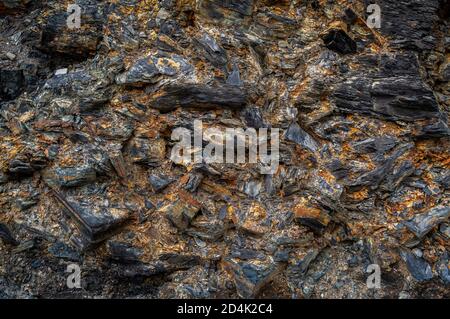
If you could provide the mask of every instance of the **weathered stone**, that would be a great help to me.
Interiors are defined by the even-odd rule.
[[[279,272],[283,268],[281,264],[268,262],[264,263],[254,263],[250,261],[240,261],[228,258],[224,260],[223,264],[228,273],[230,273],[234,281],[238,295],[242,298],[253,298],[257,297],[262,288],[270,282]]]
[[[179,194],[179,199],[178,199],[172,203],[168,204],[160,209],[160,213],[161,212],[166,215],[168,219],[172,222],[174,226],[181,230],[186,230],[189,225],[194,218],[200,210],[201,206],[202,205],[189,195],[181,191]]]
[[[174,180],[168,177],[151,174],[149,178],[150,184],[155,192],[159,192],[166,188],[167,186],[171,184]]]
[[[19,243],[14,237],[11,232],[10,230],[5,224],[1,223],[0,224],[0,239],[6,244],[17,246]]]
[[[22,70],[14,70],[0,69],[0,101],[5,100],[11,100],[17,98],[21,94],[24,89],[25,83],[25,79]]]
[[[436,207],[425,213],[416,215],[413,219],[404,222],[404,225],[420,239],[424,237],[427,234],[435,227],[449,218],[450,214],[450,207],[446,207],[440,206],[441,207]]]
[[[210,109],[224,109],[222,108],[239,109],[244,107],[247,103],[245,93],[239,88],[235,86],[224,85],[219,87],[216,87],[188,84],[182,85],[172,85],[164,88],[164,90],[154,99],[150,102],[150,106],[161,111],[166,112],[172,111],[178,107],[187,108]]]
[[[431,266],[422,258],[416,256],[408,250],[401,251],[401,255],[406,264],[407,267],[412,276],[417,280],[421,282],[431,280],[433,277]]]
[[[332,29],[322,38],[327,48],[342,54],[347,54],[356,53],[357,46],[355,42],[346,32],[342,30]]]
[[[294,209],[295,220],[301,224],[310,228],[317,233],[322,233],[323,231],[328,225],[331,221],[330,217],[327,213],[320,209],[316,208],[305,207],[301,205],[296,205]]]
[[[137,86],[141,86],[145,84],[151,84],[160,81],[164,76],[168,77],[172,77],[180,73],[186,74],[192,72],[192,66],[190,66],[186,60],[181,57],[176,55],[170,56],[157,56],[159,55],[145,58],[139,60],[126,72],[117,76],[116,79],[116,83]]]

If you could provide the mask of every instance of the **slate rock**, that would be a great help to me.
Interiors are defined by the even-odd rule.
[[[402,258],[405,262],[408,270],[415,279],[420,282],[431,280],[433,277],[432,269],[428,262],[423,259],[418,257],[408,250],[403,249],[400,254]]]
[[[140,257],[142,254],[142,250],[138,249],[127,243],[114,241],[109,240],[107,244],[109,254],[111,259],[118,262],[123,263],[136,263],[140,262]]]
[[[102,205],[96,205],[88,200],[84,201],[78,201],[75,199],[65,198],[59,193],[53,190],[55,196],[60,203],[65,209],[65,213],[74,221],[84,238],[81,239],[93,244],[98,243],[113,235],[115,231],[125,224],[130,217],[130,212],[126,209],[110,207]]]
[[[25,79],[22,70],[14,70],[0,69],[0,101],[6,101],[14,99],[20,95],[25,88]]]
[[[283,268],[282,264],[270,262],[238,261],[238,259],[230,258],[226,258],[223,262],[226,271],[230,274],[234,281],[239,298],[256,298],[260,292]]]
[[[299,223],[312,229],[315,233],[321,234],[331,221],[331,217],[324,211],[318,208],[306,207],[302,205],[296,205],[294,209],[295,220]]]
[[[450,285],[450,267],[449,254],[448,252],[444,252],[441,257],[438,263],[437,264],[437,270],[441,279],[446,285]]]
[[[193,198],[187,193],[183,192],[179,192],[179,198],[173,202],[168,204],[160,209],[159,211],[166,215],[169,220],[171,221],[174,226],[181,230],[186,230],[192,221],[199,212],[201,207],[200,203]]]
[[[450,215],[450,207],[438,206],[440,207],[436,207],[425,213],[416,215],[415,217],[410,220],[403,222],[404,225],[420,239],[424,237],[427,234],[435,227],[441,223],[447,221]]]
[[[15,239],[8,226],[2,223],[0,223],[0,239],[6,244],[16,246],[20,243]]]
[[[141,86],[145,84],[152,84],[161,80],[164,76],[169,77],[173,77],[179,73],[184,74],[192,72],[192,66],[184,59],[180,56],[176,55],[170,56],[157,55],[137,60],[136,63],[131,66],[129,70],[124,73],[117,76],[116,79],[116,83],[126,85]]]
[[[59,186],[66,187],[76,187],[91,183],[95,181],[97,177],[96,171],[91,167],[87,166],[81,167],[73,167],[57,168],[54,173],[56,178],[56,182]]]
[[[355,41],[344,31],[340,29],[331,29],[323,38],[326,47],[331,50],[335,51],[342,54],[349,54],[356,53],[357,46]]]
[[[383,0],[376,3],[380,6],[382,14],[381,33],[385,35],[393,38],[392,45],[398,48],[417,50],[429,50],[434,48],[437,44],[437,38],[430,36],[433,27],[440,17],[436,14],[439,10],[441,1],[437,0],[423,1],[418,0],[408,1],[397,1],[393,2],[388,0]],[[367,3],[370,1],[364,1]]]
[[[66,260],[74,261],[78,261],[82,260],[80,255],[75,249],[68,245],[62,242],[58,241],[57,242],[53,244],[48,248],[48,252],[52,255],[58,258],[60,258]]]
[[[179,107],[186,108],[211,109],[224,109],[228,108],[233,109],[242,109],[247,103],[246,95],[242,89],[236,86],[224,85],[216,87],[196,84],[181,84],[179,85],[171,85],[167,86],[159,93],[157,97],[150,101],[150,106],[163,112],[169,112]]]
[[[82,28],[69,29],[67,26],[67,20],[70,14],[66,12],[52,12],[47,18],[46,23],[42,31],[40,49],[50,54],[61,54],[76,58],[85,58],[95,54],[98,45],[103,37],[103,19],[102,15],[99,11],[103,6],[100,2],[94,5],[86,4],[82,5],[82,16],[81,18],[83,26]]]
[[[296,123],[294,121],[289,127],[285,134],[285,138],[298,144],[312,152],[316,152],[319,148],[319,144],[317,143],[313,137],[304,130]]]
[[[166,144],[163,139],[154,139],[140,138],[139,137],[131,139],[129,151],[133,162],[141,165],[153,167],[157,167],[161,164],[165,157],[165,152]]]
[[[161,175],[151,174],[149,178],[150,184],[153,190],[157,193],[163,190],[164,189],[174,181],[174,180],[169,177],[168,177]]]
[[[389,120],[393,120],[400,119],[406,121],[414,121],[420,119],[435,118],[439,117],[439,108],[433,93],[419,78],[413,77],[408,77],[382,78],[374,79],[362,76],[348,78],[342,85],[337,88],[333,95],[337,108],[342,111],[348,113],[358,113],[375,116]]]

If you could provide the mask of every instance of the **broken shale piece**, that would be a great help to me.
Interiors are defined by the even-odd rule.
[[[184,191],[181,191],[177,200],[161,208],[161,212],[165,213],[167,217],[177,228],[181,230],[185,230],[200,210],[201,204],[198,202]]]
[[[14,237],[9,228],[5,224],[1,223],[0,224],[0,239],[6,244],[16,246],[19,244],[17,240]]]
[[[59,192],[52,190],[55,197],[64,207],[67,213],[75,222],[82,235],[91,243],[98,243],[106,239],[110,236],[128,220],[130,216],[129,212],[125,209],[95,205],[87,200],[75,202],[74,200],[64,198]]]
[[[195,84],[183,84],[179,85],[170,85],[166,87],[150,103],[151,107],[164,112],[169,112],[179,107],[188,108],[211,109],[221,109],[225,108],[234,109],[240,109],[245,107],[247,103],[247,97],[245,93],[241,88],[234,86],[225,84],[219,87],[215,87]]]
[[[307,207],[301,205],[297,205],[294,209],[295,216],[295,220],[302,225],[306,226],[313,230],[316,233],[321,233],[327,227],[331,220],[330,216],[325,212],[317,208],[313,208]]]
[[[436,226],[445,221],[449,218],[450,214],[450,207],[445,207],[441,206],[432,209],[426,213],[417,215],[410,220],[404,222],[404,225],[420,239],[424,237],[428,233]]]

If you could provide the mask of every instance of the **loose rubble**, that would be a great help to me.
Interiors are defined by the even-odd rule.
[[[125,1],[77,0],[0,0],[0,298],[450,298],[450,207],[450,37],[448,1],[436,0],[396,1],[378,0],[382,15],[380,29],[367,25],[367,1],[246,0],[240,1],[202,0],[129,0]],[[170,158],[175,145],[172,134],[178,127],[193,132],[195,119],[209,129],[279,129],[279,166],[270,174],[261,174],[261,163],[176,163]],[[82,270],[81,290],[66,287],[67,265],[78,264]],[[369,266],[376,264],[381,270],[381,289],[368,287]],[[69,4],[81,7],[80,27],[68,28]],[[199,144],[205,147],[214,138],[205,134]]]

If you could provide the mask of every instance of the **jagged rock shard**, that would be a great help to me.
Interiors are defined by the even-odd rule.
[[[301,205],[297,205],[294,209],[295,216],[295,220],[301,224],[310,228],[315,232],[321,234],[327,226],[331,220],[330,216],[325,212],[317,208],[305,207]]]
[[[278,273],[283,267],[279,264],[271,262],[266,263],[247,261],[239,261],[234,259],[226,258],[223,263],[225,269],[232,277],[235,283],[238,295],[242,298],[255,298],[264,286],[270,282]]]
[[[93,207],[92,203],[86,202],[75,202],[74,200],[66,199],[64,205],[69,216],[73,218],[81,232],[90,243],[97,243],[102,241],[112,235],[114,231],[124,224],[130,216],[128,211],[124,209],[105,207]]]
[[[240,109],[245,107],[247,103],[246,95],[242,89],[238,87],[225,84],[219,87],[213,87],[204,85],[190,84],[183,84],[179,85],[171,85],[164,88],[153,101],[150,102],[150,106],[163,112],[169,112],[179,107],[188,108],[211,109],[217,108],[220,109],[226,108],[235,109]]]
[[[398,1],[382,0],[377,2],[381,9],[382,15],[381,32],[384,34],[394,38],[392,42],[393,47],[417,50],[425,49],[426,50],[433,49],[436,45],[437,39],[431,35],[434,27],[438,19],[438,15],[435,13],[439,11],[440,3],[445,3],[445,1],[433,0],[409,2],[411,1]]]
[[[442,255],[440,260],[437,265],[437,270],[439,274],[441,279],[443,280],[446,285],[450,285],[450,265],[449,256],[448,252],[444,252]]]
[[[253,7],[253,0],[200,0],[198,6],[200,14],[214,21],[220,22],[228,24],[237,23],[246,17],[251,15]]]
[[[19,244],[17,240],[15,239],[10,230],[5,224],[1,223],[0,224],[0,240],[1,238],[3,242],[7,244],[16,246]]]
[[[200,210],[201,206],[198,202],[185,192],[184,191],[179,193],[180,197],[174,202],[167,205],[160,209],[161,212],[166,214],[167,218],[180,230],[186,230],[190,223],[194,218]]]
[[[134,138],[131,142],[130,148],[130,152],[131,156],[133,162],[138,164],[147,166],[156,167],[160,165],[164,159],[166,143],[163,139],[157,139],[151,140],[144,138]]]
[[[107,245],[110,256],[113,260],[122,263],[136,263],[140,261],[140,257],[142,254],[141,250],[132,246],[127,243],[112,241],[108,241]]]
[[[149,178],[150,183],[154,191],[158,193],[164,189],[174,181],[173,179],[163,176],[152,174]]]
[[[24,9],[32,0],[1,0],[0,3],[0,14],[6,13],[7,12],[11,12]]]
[[[419,238],[422,238],[436,226],[445,221],[449,218],[450,214],[450,207],[444,207],[440,206],[442,207],[437,207],[424,214],[416,215],[413,219],[404,222],[404,225]]]
[[[115,81],[119,84],[123,84],[135,86],[141,86],[145,84],[150,84],[158,82],[163,76],[172,77],[179,73],[188,73],[192,71],[192,66],[184,59],[178,55],[168,56],[156,55],[156,56],[140,59],[126,72],[117,76]]]
[[[389,119],[401,119],[407,121],[413,121],[419,119],[439,117],[439,109],[436,101],[433,92],[427,87],[416,77],[404,77],[373,79],[367,78],[355,77],[349,79],[340,86],[338,88],[334,94],[336,105],[340,110],[347,112],[357,112]]]
[[[296,143],[309,150],[312,152],[316,152],[319,148],[319,147],[318,143],[314,140],[312,136],[310,135],[305,131],[296,123],[292,123],[289,127],[285,134],[285,138]]]
[[[355,41],[344,31],[339,29],[332,29],[322,38],[327,48],[342,54],[347,54],[356,53],[357,46]]]
[[[403,249],[400,254],[402,258],[405,262],[408,269],[412,276],[417,280],[421,282],[431,280],[433,277],[431,266],[422,258],[418,257],[408,250]]]
[[[89,167],[70,167],[66,168],[57,168],[55,171],[56,181],[60,186],[65,187],[75,187],[91,183],[96,180],[96,172],[93,168]]]
[[[25,81],[24,75],[22,70],[0,70],[0,101],[6,101],[11,100],[19,96],[24,89]]]
[[[48,18],[44,29],[42,32],[41,49],[52,54],[61,54],[73,57],[80,57],[82,58],[93,55],[96,51],[99,43],[103,36],[102,30],[103,28],[103,19],[101,14],[97,12],[104,5],[100,3],[95,5],[83,5],[83,9],[82,14],[80,28],[76,28],[70,29],[67,24],[69,14],[66,12],[58,12],[51,14]]]

